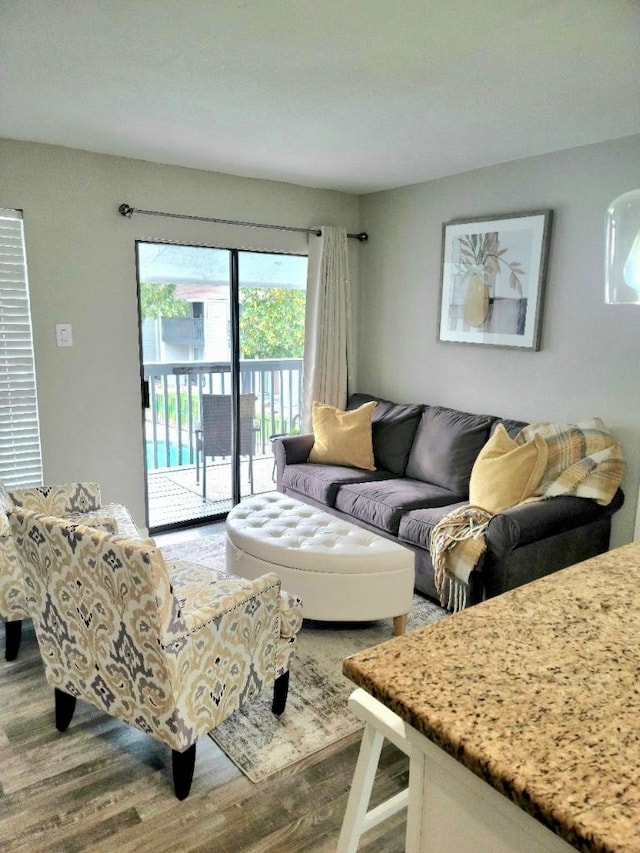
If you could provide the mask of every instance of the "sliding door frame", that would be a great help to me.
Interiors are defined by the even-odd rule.
[[[150,406],[149,383],[145,380],[142,323],[141,300],[142,281],[141,277],[139,244],[151,244],[161,246],[172,246],[226,252],[229,257],[229,309],[230,377],[232,405],[231,420],[232,435],[231,492],[229,498],[232,508],[242,500],[241,459],[239,452],[241,444],[240,400],[241,392],[240,289],[240,254],[277,255],[296,257],[309,257],[301,252],[275,251],[271,249],[244,249],[172,240],[138,238],[135,242],[135,258],[137,291],[139,360],[141,391],[141,411],[146,525],[149,529],[149,470],[145,451],[146,423],[145,412]],[[192,517],[151,527],[154,533],[182,529],[223,520],[230,510],[226,510],[194,520]]]

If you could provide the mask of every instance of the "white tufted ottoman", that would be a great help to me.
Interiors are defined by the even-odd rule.
[[[302,597],[304,618],[331,621],[365,621],[394,617],[394,635],[405,633],[407,615],[412,605],[414,581],[414,555],[410,550],[320,510],[280,493],[271,493],[245,499],[231,510],[227,518],[226,560],[228,573],[254,579],[268,571],[279,574],[283,589]]]

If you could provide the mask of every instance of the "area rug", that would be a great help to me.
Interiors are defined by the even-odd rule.
[[[362,723],[350,711],[346,702],[355,685],[342,675],[342,662],[345,657],[392,638],[392,618],[368,623],[328,623],[305,620],[297,641],[296,656],[291,668],[290,685],[286,709],[280,719],[271,713],[271,690],[236,712],[209,735],[241,771],[253,782],[259,782],[271,775],[302,760],[362,728]],[[207,565],[219,572],[224,572],[224,534],[161,547],[167,559],[186,559]],[[446,611],[422,597],[414,596],[414,605],[408,619],[408,630],[438,621],[446,615]]]

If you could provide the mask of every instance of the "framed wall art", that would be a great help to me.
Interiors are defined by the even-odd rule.
[[[552,210],[538,211],[448,222],[443,224],[441,293],[439,331],[439,341],[488,345],[535,350],[539,350],[544,290],[547,271],[552,215]]]

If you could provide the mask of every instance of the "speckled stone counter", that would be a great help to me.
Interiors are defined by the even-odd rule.
[[[633,543],[554,574],[346,659],[343,673],[404,720],[577,849],[585,851],[640,851],[640,543]]]

